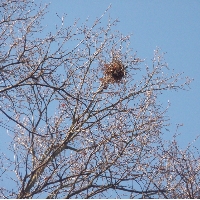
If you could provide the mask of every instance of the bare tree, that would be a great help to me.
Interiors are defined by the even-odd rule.
[[[1,47],[0,54],[0,98],[1,126],[7,129],[12,136],[10,150],[15,158],[7,156],[8,149],[3,151],[1,157],[1,180],[9,179],[11,188],[5,188],[2,183],[0,190],[0,195],[5,198],[107,198],[111,197],[148,198],[154,197],[167,198],[194,198],[199,196],[198,180],[199,168],[199,162],[184,154],[172,145],[166,148],[162,145],[162,132],[168,124],[166,113],[167,108],[163,108],[157,100],[159,95],[166,90],[173,90],[184,89],[190,82],[190,78],[182,79],[181,74],[168,76],[169,70],[162,54],[159,49],[155,50],[151,67],[145,64],[130,47],[130,35],[126,36],[115,30],[117,20],[109,19],[107,26],[101,26],[101,21],[106,12],[90,27],[85,23],[81,25],[77,21],[71,26],[65,27],[64,17],[60,18],[60,28],[55,27],[55,33],[47,33],[45,38],[41,38],[40,33],[46,31],[41,23],[47,6],[43,7],[35,4],[30,0],[6,0],[1,2],[0,43]],[[185,194],[185,190],[194,179],[198,182],[194,188],[186,190],[193,192]],[[188,178],[187,172],[181,170],[183,165],[185,170],[191,171],[190,167],[197,168],[191,172],[193,179]]]
[[[155,197],[164,198],[175,199],[186,198],[191,199],[200,198],[199,182],[200,184],[200,161],[199,150],[195,147],[191,149],[191,143],[185,150],[181,150],[177,143],[176,136],[174,134],[174,138],[171,142],[167,142],[160,141],[160,145],[157,146],[157,152],[154,156],[157,158],[154,164],[154,170],[149,172],[149,182],[153,183],[155,188],[165,188],[166,192],[157,193]]]

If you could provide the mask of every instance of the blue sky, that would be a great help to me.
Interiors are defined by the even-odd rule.
[[[148,65],[151,65],[151,60],[153,56],[153,51],[156,47],[160,47],[163,52],[167,52],[165,59],[168,64],[170,69],[174,69],[175,73],[184,72],[184,76],[188,76],[195,79],[190,86],[192,88],[188,91],[170,92],[166,92],[161,96],[160,100],[165,107],[169,99],[171,103],[171,107],[169,108],[168,115],[171,119],[170,132],[167,132],[165,138],[169,139],[174,133],[176,129],[176,124],[184,124],[179,130],[183,135],[179,138],[181,147],[185,147],[190,142],[194,140],[196,136],[200,134],[199,128],[200,120],[200,92],[199,88],[200,84],[200,1],[198,0],[142,0],[125,0],[121,1],[117,0],[52,0],[48,8],[48,12],[44,19],[43,24],[48,26],[46,28],[47,31],[55,27],[56,24],[60,24],[60,20],[56,13],[60,16],[67,14],[66,21],[66,25],[72,25],[75,19],[79,19],[81,25],[89,16],[89,23],[92,24],[97,17],[101,16],[108,6],[112,5],[108,12],[102,20],[102,24],[107,24],[109,15],[113,19],[118,19],[119,21],[117,28],[124,35],[132,33],[131,46],[135,52],[137,50],[139,58],[145,58]],[[3,137],[0,143],[2,149],[5,144]],[[41,0],[41,4],[49,3],[49,0]],[[1,128],[4,133],[7,131]]]
[[[138,52],[138,56],[146,59],[146,63],[150,66],[153,55],[153,51],[156,47],[160,47],[163,52],[167,52],[165,59],[168,64],[170,69],[174,69],[175,73],[184,72],[184,76],[188,76],[195,79],[190,86],[192,88],[188,91],[170,92],[164,93],[160,100],[164,105],[167,105],[167,101],[170,100],[171,106],[168,111],[168,115],[171,119],[170,132],[165,133],[172,136],[176,129],[176,124],[184,124],[179,130],[182,134],[182,135],[179,139],[181,147],[185,147],[188,143],[193,141],[198,134],[200,134],[199,128],[200,122],[200,88],[199,90],[200,82],[200,0],[148,0],[122,0],[124,1],[115,0],[52,0],[49,9],[48,18],[46,18],[44,22],[49,27],[58,23],[59,18],[56,15],[57,12],[60,17],[65,13],[67,14],[66,23],[72,25],[75,19],[80,19],[80,23],[84,23],[87,17],[91,23],[103,13],[110,4],[112,5],[107,15],[103,18],[102,23],[106,25],[109,16],[114,19],[117,18],[120,22],[117,27],[118,30],[124,34],[134,33],[131,40],[131,46],[133,50]],[[43,0],[42,2],[48,3],[48,0]],[[198,146],[197,142],[195,146]],[[171,138],[167,136],[166,138]]]

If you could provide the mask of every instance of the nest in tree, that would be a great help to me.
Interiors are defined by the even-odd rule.
[[[126,73],[125,68],[123,64],[120,60],[114,59],[111,63],[107,64],[104,64],[104,68],[103,69],[104,73],[104,77],[100,79],[104,85],[104,88],[108,88],[107,87],[110,82],[111,84],[116,83],[120,83],[120,82],[125,75]]]

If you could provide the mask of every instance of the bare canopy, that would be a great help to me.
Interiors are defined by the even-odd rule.
[[[171,73],[164,59],[164,55],[158,48],[154,52],[152,63],[148,65],[132,51],[130,43],[130,35],[124,35],[116,30],[117,20],[108,19],[107,26],[101,26],[101,22],[107,11],[100,17],[95,20],[92,26],[87,26],[87,21],[81,25],[77,20],[70,26],[65,27],[65,17],[60,17],[60,23],[55,27],[55,31],[48,33],[42,24],[42,20],[45,16],[48,6],[40,6],[29,0],[2,0],[0,4],[1,13],[0,30],[0,110],[1,116],[0,121],[1,127],[6,128],[13,139],[8,149],[1,149],[1,166],[0,175],[1,179],[0,194],[1,198],[199,198],[199,158],[194,157],[189,148],[184,152],[179,150],[175,140],[170,144],[166,145],[162,138],[162,133],[168,122],[166,115],[167,108],[163,108],[156,99],[166,90],[185,89],[190,82],[189,78],[183,78],[181,74],[175,74]],[[10,188],[4,187],[3,181],[9,182]]]

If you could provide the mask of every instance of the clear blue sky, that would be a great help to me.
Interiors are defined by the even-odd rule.
[[[83,23],[89,16],[89,22],[92,24],[95,19],[103,14],[107,7],[111,4],[111,8],[106,16],[102,20],[102,24],[107,24],[108,16],[119,19],[120,23],[118,23],[117,29],[124,34],[134,33],[131,40],[131,45],[134,51],[137,51],[139,56],[146,59],[147,64],[151,65],[151,59],[153,55],[153,51],[156,47],[160,47],[163,52],[167,52],[165,58],[170,68],[175,70],[176,73],[183,72],[187,76],[194,78],[189,91],[169,92],[164,93],[160,101],[166,106],[169,99],[171,103],[168,113],[171,119],[171,123],[170,132],[165,133],[172,136],[176,128],[176,124],[183,123],[184,126],[178,130],[183,134],[179,139],[181,146],[185,147],[188,143],[193,141],[196,136],[200,134],[199,128],[200,122],[200,36],[200,0],[127,0],[56,0],[52,0],[48,9],[48,13],[43,22],[47,27],[47,31],[55,27],[55,25],[60,23],[60,21],[56,14],[57,12],[60,17],[65,13],[67,14],[66,20],[66,24],[72,25],[75,19],[80,19],[80,23]],[[8,137],[3,134],[0,143],[1,148],[6,147],[5,138]],[[41,4],[49,3],[49,0],[41,0]],[[6,130],[1,128],[2,133],[6,133]],[[166,138],[171,138],[167,136]]]
[[[44,21],[48,26],[54,25],[58,22],[58,18],[55,13],[61,16],[65,13],[67,14],[66,21],[70,25],[73,23],[75,18],[79,18],[82,23],[89,17],[91,23],[104,12],[107,7],[111,4],[111,8],[108,13],[113,18],[118,18],[120,22],[117,27],[119,31],[125,34],[133,33],[131,46],[136,51],[141,58],[146,58],[146,62],[150,65],[150,61],[153,55],[153,51],[156,47],[160,47],[163,52],[167,52],[165,57],[170,69],[174,69],[176,73],[184,72],[184,76],[188,76],[195,79],[194,80],[191,85],[191,89],[188,91],[170,92],[166,92],[161,99],[161,101],[165,106],[169,99],[171,103],[168,114],[171,119],[171,126],[169,135],[171,136],[175,131],[177,123],[185,125],[178,130],[183,134],[179,139],[181,146],[185,147],[188,142],[192,142],[198,134],[200,134],[199,128],[200,122],[200,37],[200,0],[140,0],[95,0],[52,0],[49,8],[48,19]],[[103,23],[107,24],[108,14],[102,21]],[[42,2],[50,2],[47,0],[43,0]]]

